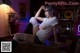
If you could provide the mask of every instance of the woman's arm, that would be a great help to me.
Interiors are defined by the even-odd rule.
[[[43,19],[44,18],[40,17],[39,16],[41,12],[43,8],[44,10],[44,6],[41,6],[39,10],[37,12],[35,16],[35,18],[41,21],[43,21]]]

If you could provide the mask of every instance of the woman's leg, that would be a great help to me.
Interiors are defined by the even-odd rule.
[[[43,44],[43,41],[42,43],[36,35],[35,34],[34,43],[37,44]]]
[[[33,26],[33,35],[37,34],[36,33],[39,29],[38,23],[35,17],[33,17],[29,20],[30,24],[31,22]]]
[[[35,26],[34,28],[33,26],[33,35],[35,35],[39,29],[39,26]]]

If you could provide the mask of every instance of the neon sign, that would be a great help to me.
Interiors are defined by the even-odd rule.
[[[79,5],[80,3],[79,2],[75,2],[69,1],[70,2],[62,1],[59,1],[55,2],[45,2],[50,5],[56,5],[54,6],[61,5]]]
[[[78,25],[78,32],[80,32],[80,25]]]

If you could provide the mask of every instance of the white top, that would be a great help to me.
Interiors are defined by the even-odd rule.
[[[43,42],[49,38],[49,33],[50,33],[52,28],[49,26],[56,26],[54,25],[58,24],[58,22],[56,18],[57,17],[53,17],[51,18],[44,18],[43,22],[40,24],[39,29],[40,29],[36,34],[39,39],[39,40]],[[41,27],[44,26],[47,28],[43,30]]]

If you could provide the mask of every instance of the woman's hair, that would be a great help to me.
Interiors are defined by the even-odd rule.
[[[45,6],[45,10],[46,8],[50,15],[54,14],[52,15],[55,16],[56,16],[56,11],[54,7],[56,7],[51,5],[46,4]],[[52,12],[52,13],[51,14],[51,12]]]
[[[33,25],[31,23],[27,23],[26,29],[25,29],[24,33],[31,34],[33,34]]]
[[[45,9],[48,9],[48,11],[52,11],[53,9],[54,8],[50,5],[46,4],[45,7]]]

